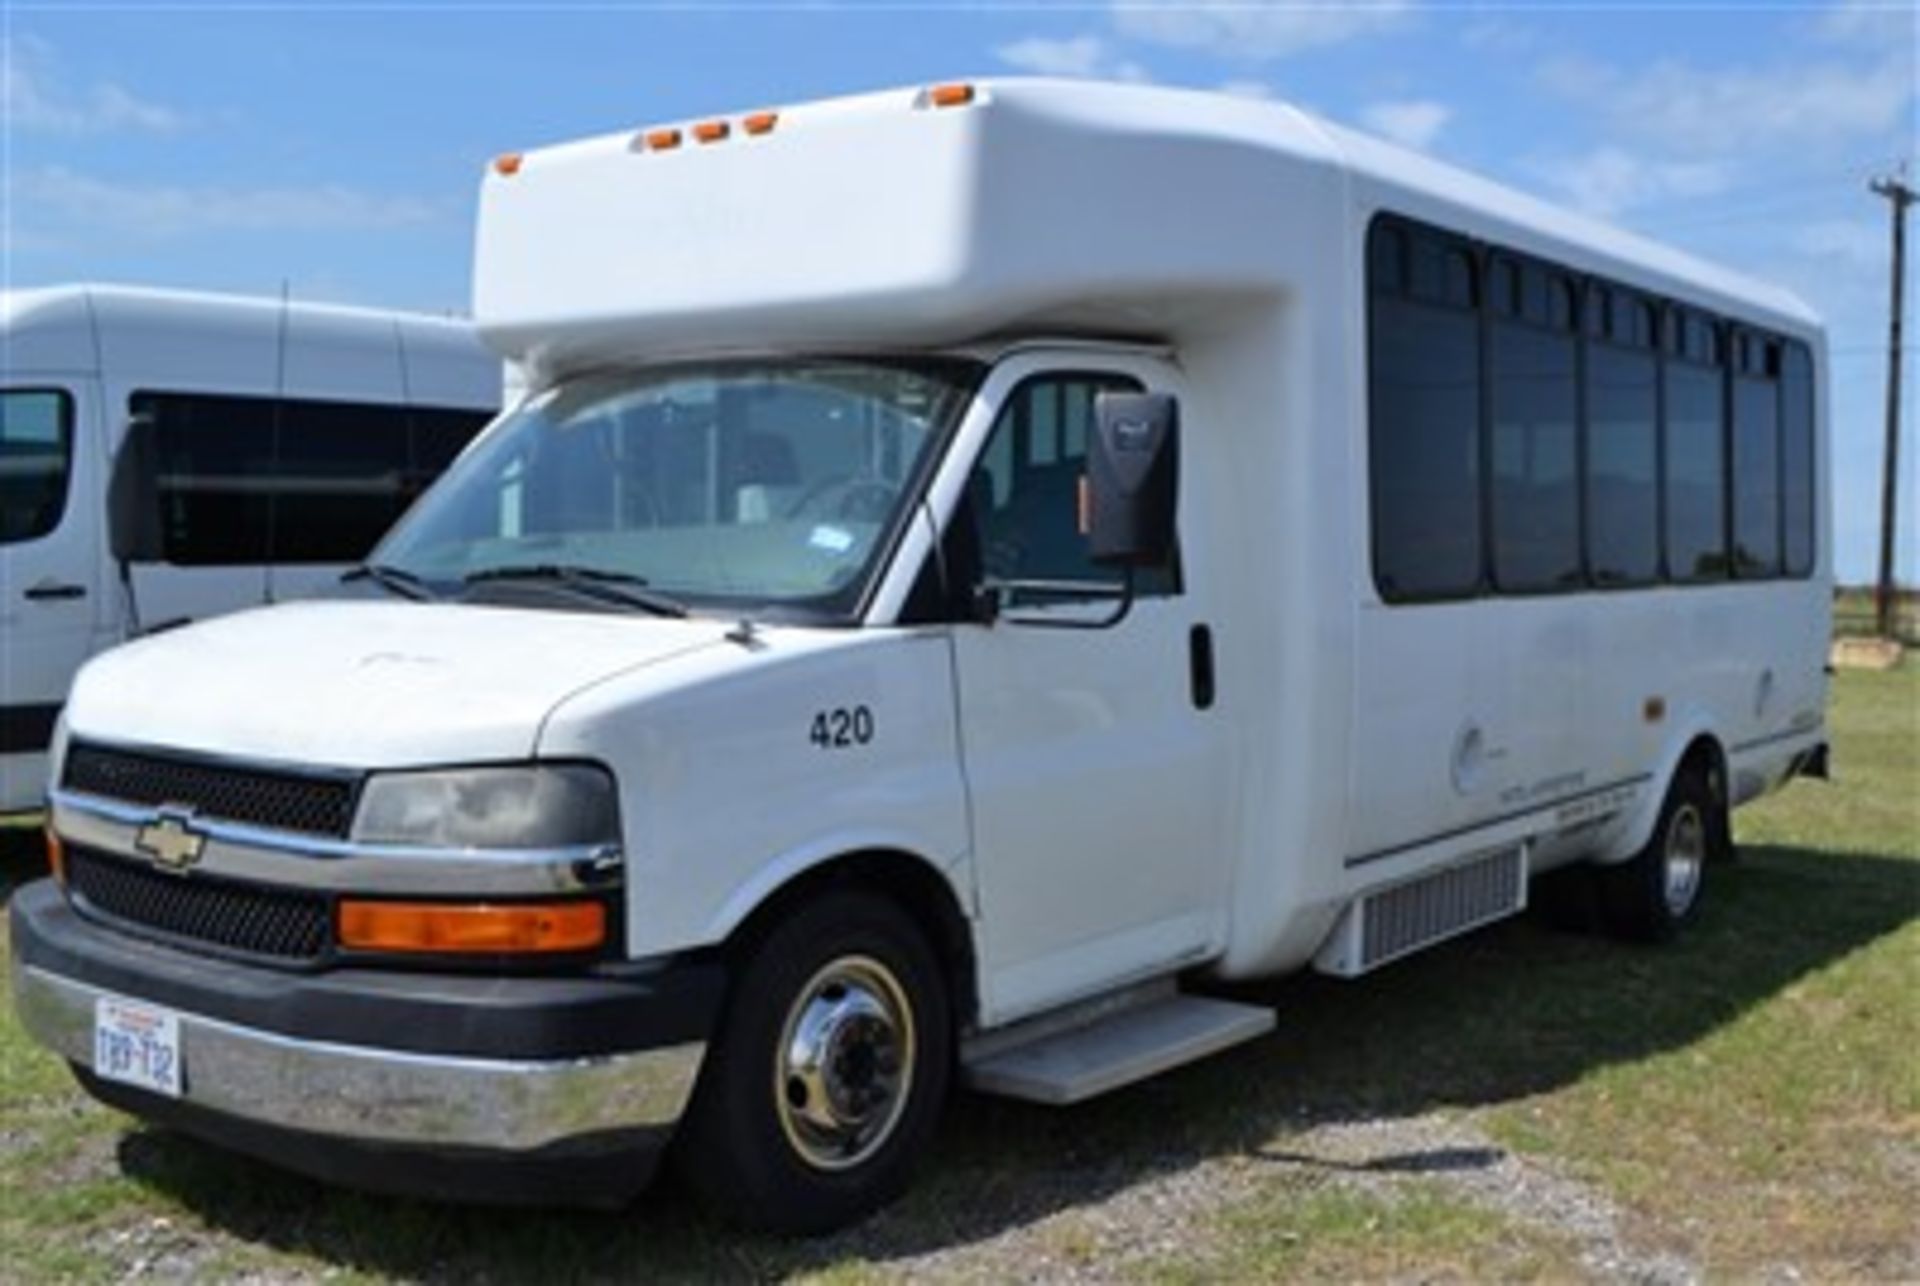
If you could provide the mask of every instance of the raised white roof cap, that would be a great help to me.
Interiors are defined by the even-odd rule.
[[[1802,329],[1818,323],[1794,297],[1400,148],[1322,122],[1282,103],[1171,89],[1074,81],[977,80],[967,103],[938,107],[923,89],[901,89],[780,108],[774,129],[748,134],[746,113],[722,117],[727,137],[703,143],[685,121],[673,146],[648,146],[649,128],[528,152],[512,173],[490,172],[482,186],[473,307],[482,335],[506,356],[548,370],[696,350],[954,344],[1009,330],[1104,331],[1171,336],[1221,306],[1287,290],[1298,265],[1275,249],[1286,237],[1324,237],[1376,206],[1451,224],[1657,291],[1682,290],[1769,324]]]

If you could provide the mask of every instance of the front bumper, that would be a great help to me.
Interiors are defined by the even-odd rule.
[[[303,975],[215,960],[107,930],[79,917],[50,880],[17,891],[10,907],[14,998],[22,1023],[38,1041],[75,1064],[89,1090],[117,1106],[293,1168],[364,1186],[511,1199],[517,1160],[533,1195],[556,1200],[620,1200],[638,1187],[689,1098],[721,995],[722,967],[711,961],[628,967],[584,976],[512,977],[345,970]],[[107,994],[170,1008],[178,1014],[185,1084],[179,1101],[91,1077],[95,1002]],[[616,1181],[587,1180],[579,1163],[595,1157],[620,1160]],[[549,1170],[575,1179],[556,1190]]]

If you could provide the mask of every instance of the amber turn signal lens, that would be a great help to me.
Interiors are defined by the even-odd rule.
[[[961,83],[951,83],[933,87],[929,90],[928,100],[933,106],[942,108],[966,105],[973,101],[975,94],[974,88],[971,84]]]
[[[506,153],[497,157],[493,163],[493,167],[496,173],[504,177],[508,177],[517,174],[523,165],[524,158],[521,153]]]
[[[779,116],[774,112],[761,112],[748,115],[742,121],[743,128],[748,135],[764,135],[773,131]]]
[[[576,952],[598,948],[606,939],[605,907],[594,901],[517,904],[477,904],[342,900],[337,911],[339,944],[345,948],[373,951],[452,954],[522,954]]]
[[[44,830],[44,843],[50,871],[56,881],[64,886],[66,878],[64,845],[62,840],[49,824]]]

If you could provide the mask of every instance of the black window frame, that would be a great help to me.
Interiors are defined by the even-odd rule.
[[[1482,597],[1512,597],[1811,579],[1821,560],[1819,468],[1822,377],[1810,341],[1688,301],[1387,210],[1378,210],[1369,220],[1363,241],[1361,290],[1366,310],[1366,435],[1369,566],[1375,592],[1383,603],[1395,606],[1455,602]],[[1379,382],[1380,330],[1378,300],[1392,298],[1451,308],[1443,297],[1419,292],[1413,248],[1423,237],[1440,245],[1442,256],[1458,250],[1475,266],[1470,290],[1477,319],[1478,474],[1475,478],[1480,567],[1474,584],[1443,591],[1407,592],[1383,577]],[[1579,577],[1566,585],[1501,588],[1497,576],[1492,465],[1493,387],[1492,328],[1497,324],[1528,325],[1558,333],[1550,294],[1546,320],[1528,319],[1526,274],[1529,264],[1545,270],[1550,293],[1561,281],[1571,287],[1569,328],[1574,343],[1576,491]],[[1591,538],[1590,345],[1647,354],[1654,367],[1655,494],[1653,504],[1655,571],[1651,578],[1596,579]],[[1719,569],[1702,575],[1675,575],[1670,534],[1671,371],[1677,366],[1713,372],[1719,403],[1714,435],[1719,449]],[[1776,562],[1769,570],[1740,574],[1735,565],[1736,506],[1735,407],[1737,379],[1769,379],[1775,387]],[[1806,564],[1794,563],[1789,496],[1787,433],[1803,432]],[[1805,368],[1804,407],[1790,412],[1788,366],[1796,360]],[[1798,426],[1792,417],[1802,410],[1806,423]],[[1445,284],[1444,268],[1432,278]],[[1504,286],[1512,299],[1498,300]]]
[[[0,387],[0,396],[45,394],[53,396],[58,407],[57,422],[62,459],[59,499],[49,524],[35,531],[10,537],[0,528],[0,548],[27,544],[45,539],[57,533],[65,523],[73,499],[75,466],[77,451],[77,399],[71,389],[53,384],[26,384]]]

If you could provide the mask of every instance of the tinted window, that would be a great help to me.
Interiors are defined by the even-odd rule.
[[[171,564],[191,565],[352,562],[361,557],[489,417],[480,412],[286,399],[276,404],[275,399],[142,392],[131,398],[130,411],[154,422],[163,559]]]
[[[1734,382],[1732,427],[1734,574],[1753,577],[1776,575],[1780,568],[1781,515],[1779,417],[1780,388],[1777,381],[1757,376],[1740,376]],[[1759,370],[1758,343],[1743,337],[1755,355],[1754,368]]]
[[[1659,575],[1657,367],[1653,352],[1594,344],[1588,348],[1586,374],[1587,415],[1586,498],[1587,543],[1590,574],[1597,585],[1614,585],[1650,582]]]
[[[1575,349],[1572,333],[1500,321],[1491,328],[1491,522],[1494,583],[1503,589],[1534,590],[1570,586],[1580,581],[1576,427]],[[1548,285],[1558,281],[1529,271],[1522,282],[1538,279],[1539,318],[1547,320]]]
[[[1787,345],[1783,359],[1781,411],[1782,499],[1785,540],[1785,572],[1796,577],[1811,574],[1815,560],[1814,459],[1814,410],[1811,359],[1806,345],[1796,343]]]
[[[1370,473],[1374,570],[1380,593],[1391,600],[1468,594],[1478,587],[1481,569],[1479,327],[1478,313],[1460,304],[1473,298],[1470,278],[1431,302],[1376,288],[1370,298]],[[1413,238],[1416,249],[1424,244],[1430,261],[1467,263],[1463,253],[1446,248],[1438,237],[1422,233]],[[1391,229],[1376,221],[1370,236],[1388,235]]]
[[[1121,375],[1072,374],[1040,377],[1024,382],[1003,405],[988,442],[972,473],[969,492],[980,540],[981,565],[988,582],[1055,581],[1120,585],[1123,571],[1091,562],[1079,523],[1079,486],[1086,469],[1086,444],[1093,432],[1094,396],[1102,390],[1139,390],[1139,383]],[[1146,595],[1176,592],[1177,572],[1171,561],[1165,566],[1136,572],[1136,592]],[[1016,601],[1045,600],[1045,593],[1022,591]]]
[[[1665,479],[1664,513],[1669,576],[1677,580],[1714,578],[1726,575],[1724,470],[1721,372],[1715,368],[1669,363],[1666,368]]]
[[[57,527],[66,504],[73,452],[73,402],[69,395],[59,390],[8,390],[0,393],[0,544],[22,542],[48,534]]]

